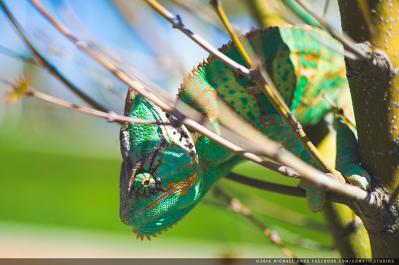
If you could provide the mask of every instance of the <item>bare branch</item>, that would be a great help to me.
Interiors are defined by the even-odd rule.
[[[325,245],[320,243],[304,237],[282,227],[279,227],[279,230],[284,230],[284,242],[291,245],[295,245],[305,249],[314,250],[334,250],[336,246],[330,245]],[[309,220],[300,220],[292,219],[294,215],[296,219],[297,218],[302,218],[296,214],[290,215],[292,214],[286,215],[291,218],[286,218],[285,214],[288,209],[284,209],[284,213],[283,216],[277,216],[282,214],[281,207],[278,208],[278,213],[268,215],[270,212],[270,208],[267,209],[268,214],[267,215],[277,219],[280,221],[292,224],[301,226],[305,223],[309,223],[313,229],[315,225],[319,225],[319,223]],[[242,215],[234,211],[231,205],[226,205],[226,202],[218,200],[213,200],[205,198],[202,200],[202,204],[204,204],[224,210],[229,210],[234,213]],[[232,197],[232,201],[237,201],[236,197]],[[247,207],[241,202],[244,208],[248,208]],[[324,232],[325,227],[320,228]],[[256,211],[251,210],[252,214]],[[264,230],[258,229],[262,232]]]
[[[186,11],[194,14],[207,23],[218,29],[222,29],[223,25],[221,24],[219,19],[213,14],[215,13],[210,12],[206,5],[204,5],[198,1],[196,0],[189,0],[191,1],[183,0],[168,0],[171,2],[175,5],[182,9],[186,10]]]
[[[326,0],[324,5],[323,12],[323,16],[326,16],[328,12],[328,9],[330,4],[330,0]]]
[[[102,111],[106,112],[109,110],[104,106],[97,102],[91,97],[84,92],[79,88],[73,84],[66,78],[62,75],[60,71],[45,58],[35,47],[27,37],[22,28],[8,8],[4,2],[0,0],[0,6],[5,14],[16,30],[19,35],[25,43],[29,48],[36,58],[33,59],[45,68],[62,83],[80,98],[92,107]]]
[[[231,172],[226,178],[239,183],[258,189],[279,193],[284,195],[300,197],[305,197],[305,190],[298,187],[294,187],[286,185],[278,184],[252,178],[235,173]],[[334,193],[328,192],[326,195],[326,200],[332,202],[340,203],[345,204],[350,204],[351,202],[345,197]]]
[[[222,61],[227,64],[235,70],[247,76],[251,75],[250,74],[250,70],[244,66],[234,61],[214,47],[198,35],[192,32],[189,28],[185,27],[181,18],[179,15],[174,16],[174,15],[159,3],[155,0],[146,0],[147,3],[156,11],[161,15],[169,22],[171,23],[173,27],[179,30],[200,46],[207,51],[215,56]]]
[[[236,182],[244,184],[255,188],[287,195],[299,197],[305,197],[305,192],[303,189],[296,187],[285,185],[269,182],[248,177],[232,172],[225,178],[227,178]]]
[[[133,124],[165,125],[172,126],[174,125],[170,123],[155,122],[141,119],[133,118],[126,116],[117,114],[113,112],[105,112],[97,110],[92,108],[79,105],[70,102],[47,94],[36,90],[32,87],[28,86],[24,93],[25,96],[33,97],[52,104],[65,108],[75,110],[79,112],[104,119],[110,122],[116,122],[120,124],[123,124],[127,122]],[[21,84],[11,84],[14,89],[18,89]]]
[[[355,42],[349,37],[344,34],[341,34],[335,30],[332,26],[314,12],[303,3],[302,0],[293,0],[308,13],[319,23],[336,39],[343,44],[344,47],[359,57],[363,59],[368,59],[370,56],[362,50],[357,47]],[[291,8],[290,4],[288,6]]]
[[[113,3],[118,10],[121,14],[125,21],[139,34],[141,39],[145,42],[146,46],[150,48],[156,55],[156,59],[163,68],[169,74],[171,73],[177,77],[183,76],[186,72],[183,66],[182,61],[174,59],[179,57],[174,49],[164,41],[164,39],[158,34],[153,34],[156,29],[155,25],[150,21],[148,20],[147,16],[144,16],[144,19],[139,19],[142,15],[142,10],[134,7],[130,2],[114,0]],[[165,45],[159,45],[159,43],[163,43]]]
[[[37,63],[34,59],[34,58],[20,54],[17,52],[2,45],[0,45],[0,53],[11,58],[13,58],[17,60],[20,60],[26,63],[32,64],[36,64]]]
[[[216,196],[220,198],[226,202],[230,206],[232,210],[245,218],[258,228],[262,230],[264,235],[274,244],[281,249],[282,252],[287,256],[291,258],[297,258],[295,254],[291,250],[287,248],[282,240],[279,235],[278,232],[270,229],[251,213],[251,211],[241,203],[238,199],[231,197],[220,188],[217,185],[213,190]]]

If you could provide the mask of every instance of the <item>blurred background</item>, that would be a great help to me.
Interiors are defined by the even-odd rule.
[[[34,64],[24,62],[23,59],[31,59],[32,55],[16,33],[4,14],[0,12],[0,140],[0,257],[283,257],[282,252],[269,241],[258,228],[226,207],[216,207],[212,193],[176,226],[151,241],[136,239],[130,228],[119,222],[119,177],[120,157],[117,125],[29,98],[21,100],[11,105],[6,104],[6,93],[11,89],[4,82],[14,82],[21,76],[25,76],[37,90],[80,104],[84,104],[46,71]],[[187,72],[207,57],[207,53],[170,25],[145,5],[144,1],[114,0],[47,0],[42,3],[59,20],[85,41],[95,44],[125,70],[141,77],[144,82],[156,84],[173,96]],[[71,81],[95,99],[118,113],[122,113],[126,87],[62,37],[24,0],[9,0],[5,2],[37,49]],[[293,251],[300,257],[338,257],[321,214],[310,212],[304,200],[253,189],[223,179],[219,184],[231,195],[241,200],[267,226],[277,232]],[[218,47],[230,39],[218,25],[217,17],[206,0],[160,1],[176,14],[180,15],[188,27]],[[245,0],[222,1],[234,25],[243,33],[257,26]],[[278,183],[287,183],[288,180],[250,163],[244,163],[235,170],[251,177],[266,178]],[[340,27],[336,1],[329,1],[326,17],[336,28]],[[309,1],[317,12],[323,12],[325,0]]]

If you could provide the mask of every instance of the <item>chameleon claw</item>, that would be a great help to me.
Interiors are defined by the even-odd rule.
[[[136,239],[140,239],[141,236],[138,232],[137,234],[137,230],[134,228],[133,227],[132,232],[136,234]]]
[[[347,179],[349,183],[360,188],[364,190],[368,190],[370,187],[369,181],[368,181],[366,177],[359,175],[355,175],[357,174],[349,176],[348,175]]]

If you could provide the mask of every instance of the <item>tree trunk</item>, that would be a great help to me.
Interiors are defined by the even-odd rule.
[[[397,197],[399,178],[399,78],[394,69],[399,66],[399,53],[398,49],[399,39],[399,2],[388,0],[383,1],[369,0],[353,1],[339,0],[340,11],[343,30],[358,43],[359,48],[369,52],[371,59],[346,60],[347,72],[354,109],[357,127],[362,165],[370,174],[373,179],[370,200],[375,202],[376,207],[372,208],[363,205],[353,208],[363,220],[370,237],[373,257],[399,257],[399,205]]]

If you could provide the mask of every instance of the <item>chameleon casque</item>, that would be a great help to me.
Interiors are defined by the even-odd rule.
[[[215,143],[209,138],[188,130],[184,125],[179,127],[155,125],[125,124],[120,131],[121,151],[123,159],[121,174],[120,216],[124,223],[133,227],[133,231],[140,236],[155,235],[173,225],[189,212],[201,199],[218,179],[227,175],[237,163],[243,160],[239,155]],[[301,124],[310,125],[318,123],[332,108],[331,104],[325,99],[325,95],[342,106],[349,92],[342,47],[338,42],[323,31],[306,26],[286,26],[251,31],[246,37],[292,112]],[[281,142],[285,148],[313,166],[319,167],[297,137],[282,120],[261,90],[249,79],[236,73],[214,56],[210,56],[206,61],[201,64],[184,80],[177,97],[177,103],[181,100],[201,112],[217,131],[219,126],[217,96],[222,100],[242,118],[273,140]],[[347,179],[366,189],[370,177],[358,164],[357,143],[355,133],[340,119],[336,119],[335,124],[337,132],[337,153],[336,166]],[[172,122],[176,119],[131,90],[129,90],[125,107],[125,115],[152,121]],[[231,58],[243,64],[243,60],[232,43],[223,46],[220,50]],[[321,200],[316,198],[314,189],[308,188],[307,193],[311,208],[318,211],[321,207]]]

